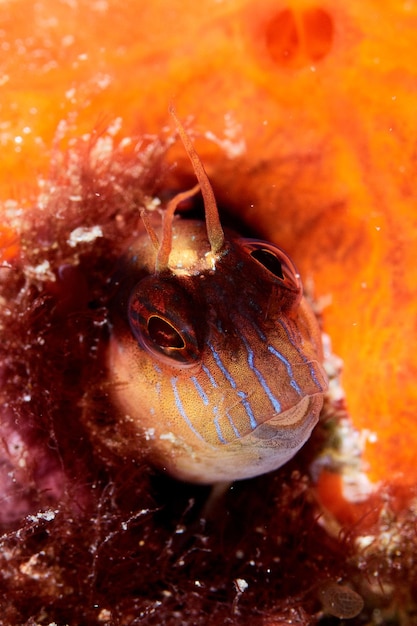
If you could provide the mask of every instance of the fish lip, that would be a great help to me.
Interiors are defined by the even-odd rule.
[[[323,402],[322,396],[305,396],[293,407],[282,413],[273,415],[261,424],[250,433],[252,437],[267,442],[275,439],[279,440],[292,439],[296,437],[304,438],[306,431],[310,433],[319,420],[319,415]]]

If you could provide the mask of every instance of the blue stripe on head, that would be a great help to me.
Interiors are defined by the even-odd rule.
[[[223,363],[219,355],[214,348],[210,342],[208,342],[208,345],[211,350],[216,363],[219,368],[233,389],[236,389],[237,387],[236,383]]]
[[[191,382],[192,381],[205,406],[209,406],[209,399],[207,395],[195,376],[194,376],[192,377],[191,378]]]
[[[258,426],[258,423],[254,415],[251,407],[247,399],[247,395],[246,393],[242,391],[238,391],[237,394],[242,400],[242,404],[245,409],[249,419],[252,430]]]
[[[219,422],[219,416],[217,407],[214,407],[213,410],[215,416],[214,419],[214,424],[219,439],[222,444],[226,444],[227,443],[222,434]]]
[[[289,330],[282,320],[279,320],[279,323],[285,332],[292,346],[296,349],[302,360],[302,361],[308,365],[311,377],[313,381],[316,385],[320,391],[325,391],[319,380],[317,378],[314,367],[313,363],[307,359],[307,358],[300,349],[296,342],[291,338]]]
[[[268,345],[268,350],[282,362],[286,366],[287,373],[290,378],[290,385],[294,388],[298,395],[302,396],[303,395],[301,390],[294,378],[294,377],[291,365],[287,359],[271,345]]]
[[[309,368],[311,377],[314,382],[320,391],[324,392],[325,390],[326,392],[326,387],[323,387],[319,380],[317,379],[313,363],[311,362],[309,362]]]
[[[220,370],[223,374],[233,389],[237,390],[237,385],[235,381],[231,375],[222,361],[219,355],[214,348],[210,342],[208,342],[208,346],[209,346],[211,350],[216,363]],[[250,404],[247,400],[247,394],[242,391],[237,391],[237,395],[242,401],[242,405],[245,409],[247,415],[249,419],[252,430],[258,426],[257,420],[254,415]]]
[[[248,320],[252,326],[255,330],[261,340],[261,341],[266,342],[267,339],[265,334],[263,332],[257,325],[257,324],[253,322],[250,318],[247,317]]]
[[[213,388],[217,388],[218,386],[208,367],[207,366],[203,364],[202,367],[203,370],[209,379],[210,383],[212,384]]]
[[[226,416],[234,433],[237,438],[241,438],[241,436],[236,426],[235,425],[233,420],[228,411],[225,412]]]
[[[186,413],[179,394],[177,387],[177,380],[176,376],[171,378],[171,383],[174,395],[175,401],[176,406],[178,411],[181,416],[185,421],[189,427],[199,439],[205,441],[203,437],[200,434],[194,427],[192,423],[188,417]]]
[[[281,411],[281,404],[273,394],[260,371],[255,367],[254,362],[254,356],[253,351],[250,346],[247,340],[242,336],[242,340],[245,346],[248,353],[248,364],[250,368],[254,373],[258,380],[271,403],[275,412],[280,413]]]

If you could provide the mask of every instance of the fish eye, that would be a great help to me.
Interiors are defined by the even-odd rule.
[[[252,239],[242,239],[241,242],[245,250],[255,262],[265,270],[274,281],[279,283],[283,287],[295,292],[302,293],[302,286],[299,274],[293,263],[286,253],[280,248],[268,242]]]
[[[182,349],[185,347],[185,343],[181,335],[170,322],[157,315],[153,315],[149,317],[147,324],[149,336],[154,343],[161,348]]]
[[[200,361],[200,351],[197,339],[192,311],[192,305],[190,297],[181,286],[176,284],[168,278],[164,279],[148,276],[138,282],[132,291],[128,306],[128,318],[132,334],[142,349],[168,364],[184,368],[195,366]]]
[[[281,260],[274,254],[271,251],[264,248],[259,248],[254,250],[250,253],[252,258],[253,258],[263,265],[266,269],[272,273],[278,278],[285,280]]]

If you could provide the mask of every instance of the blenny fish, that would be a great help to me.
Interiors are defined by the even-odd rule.
[[[194,169],[198,184],[193,190],[177,195],[161,214],[141,211],[146,228],[131,244],[121,260],[113,281],[112,327],[109,354],[109,368],[113,382],[113,400],[137,442],[132,439],[132,445],[148,445],[151,460],[174,477],[186,481],[207,484],[244,479],[272,471],[289,461],[306,442],[318,421],[328,383],[322,365],[321,335],[315,316],[305,298],[299,274],[289,257],[274,243],[242,237],[222,227],[211,184],[190,138],[175,113],[171,110],[177,129]],[[200,190],[204,200],[205,222],[181,218],[174,214],[179,202]]]

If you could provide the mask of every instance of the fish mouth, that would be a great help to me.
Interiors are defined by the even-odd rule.
[[[319,396],[306,396],[300,400],[300,402],[293,407],[282,413],[274,415],[265,421],[251,432],[251,436],[261,441],[268,442],[275,440],[287,440],[302,439],[306,437],[306,430],[309,434],[317,423],[319,418],[319,414],[323,404],[323,399]]]

